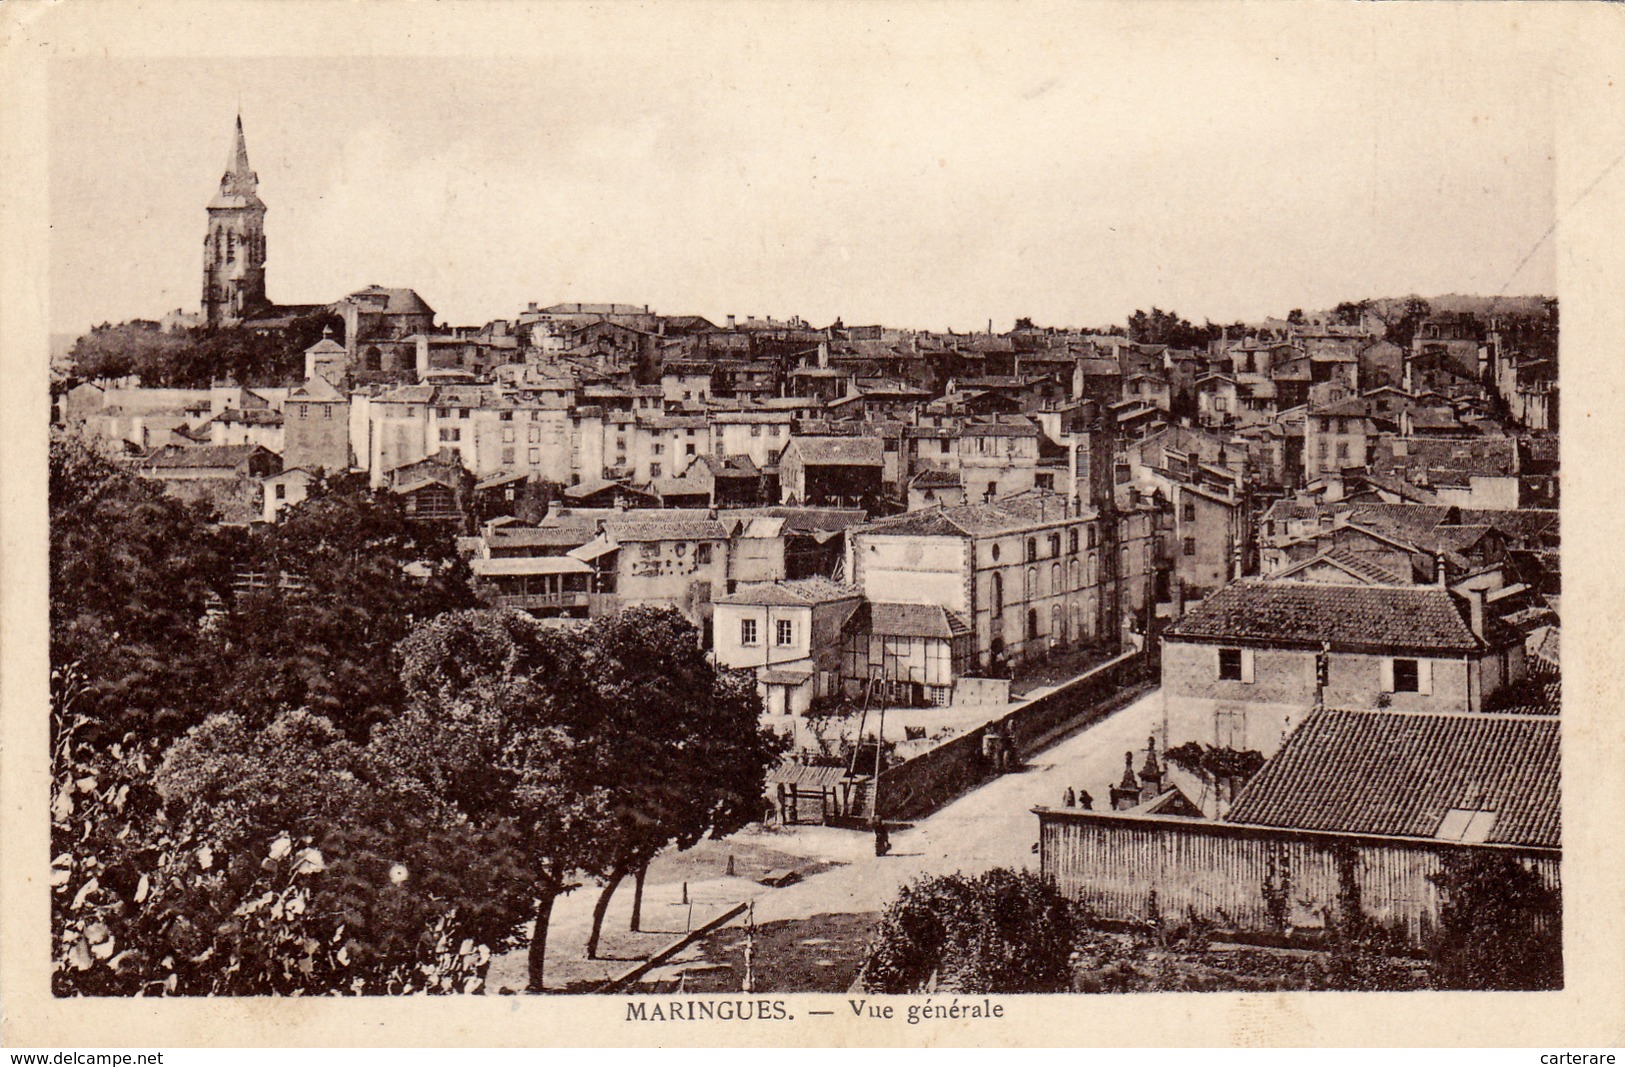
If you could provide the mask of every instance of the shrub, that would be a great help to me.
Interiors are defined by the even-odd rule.
[[[936,979],[941,986],[965,993],[1027,993],[1068,991],[1071,986],[1071,952],[1080,928],[1071,905],[1049,881],[1031,873],[998,868],[978,876],[952,875],[923,879],[905,887],[884,914],[871,944],[864,970],[864,986],[871,993],[904,993],[920,991]]]

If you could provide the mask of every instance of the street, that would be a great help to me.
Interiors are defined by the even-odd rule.
[[[582,958],[597,888],[587,885],[556,902],[549,937],[549,988],[606,980],[735,902],[754,899],[757,924],[832,914],[861,914],[881,911],[903,885],[920,876],[958,872],[977,873],[993,867],[1036,868],[1037,819],[1030,810],[1039,805],[1059,806],[1066,787],[1093,794],[1096,808],[1106,807],[1109,788],[1122,774],[1124,752],[1133,750],[1137,764],[1148,738],[1160,725],[1161,695],[1155,690],[1034,757],[1021,769],[984,784],[909,827],[891,833],[892,854],[876,858],[870,833],[821,826],[759,827],[662,857],[651,869],[643,906],[643,934],[627,933],[633,893],[629,882],[616,893],[606,918],[599,962]],[[491,969],[490,988],[524,989],[525,952],[521,948],[500,958]],[[771,868],[808,872],[791,884],[775,889],[756,881]],[[729,857],[734,857],[734,877],[726,876]]]

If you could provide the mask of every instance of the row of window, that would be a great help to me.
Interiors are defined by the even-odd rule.
[[[1404,693],[1430,694],[1432,686],[1432,662],[1425,659],[1394,657],[1381,660],[1381,692]],[[1218,653],[1218,679],[1251,684],[1255,682],[1254,665],[1254,650],[1247,648],[1219,648]]]
[[[1062,541],[1060,532],[1053,532],[1046,538],[1047,554],[1042,558],[1053,558],[1061,555],[1061,547]],[[1040,543],[1037,537],[1027,539],[1025,546],[1027,562],[1034,562],[1040,559]],[[1067,552],[1074,554],[1080,550],[1080,537],[1077,527],[1068,531],[1067,544]],[[1097,547],[1097,531],[1093,525],[1087,527],[1086,547],[1090,549]],[[996,562],[1000,560],[1001,552],[1000,546],[996,541],[991,548],[991,559]],[[995,483],[990,483],[989,489],[991,493]]]
[[[775,644],[780,647],[790,646],[794,644],[794,629],[793,620],[775,620]],[[741,619],[740,641],[743,646],[754,646],[758,644],[758,629],[756,619]]]

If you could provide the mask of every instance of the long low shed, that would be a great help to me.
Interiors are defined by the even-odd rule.
[[[1421,945],[1439,918],[1440,895],[1430,876],[1440,871],[1447,854],[1491,850],[1513,855],[1554,888],[1560,888],[1561,849],[1471,843],[1279,828],[1146,815],[1039,808],[1041,867],[1067,897],[1085,904],[1102,918],[1124,921],[1204,919],[1224,928],[1252,932],[1317,929],[1331,925],[1347,902],[1357,901],[1365,918],[1403,932],[1413,944]]]

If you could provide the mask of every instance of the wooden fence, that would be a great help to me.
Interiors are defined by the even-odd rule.
[[[1248,826],[1175,818],[1073,810],[1038,809],[1042,871],[1070,898],[1086,904],[1100,919],[1177,922],[1199,917],[1224,929],[1250,932],[1311,931],[1327,927],[1356,907],[1363,918],[1402,933],[1414,945],[1421,945],[1438,919],[1440,898],[1430,876],[1441,870],[1446,854],[1494,848],[1513,855],[1554,888],[1560,888],[1560,851]]]

